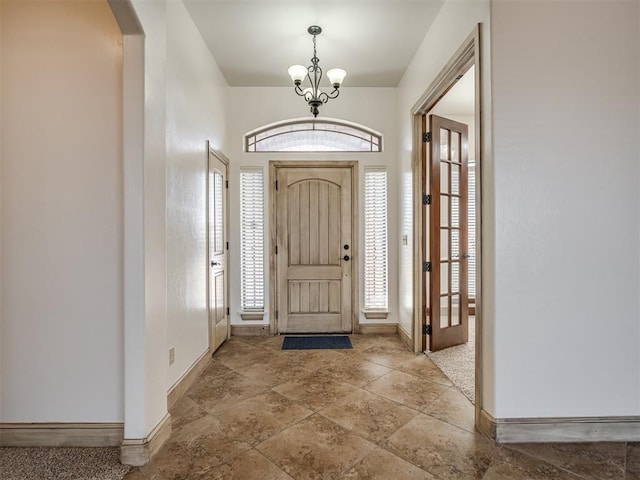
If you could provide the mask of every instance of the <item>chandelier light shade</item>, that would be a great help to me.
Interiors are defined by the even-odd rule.
[[[295,86],[295,91],[298,95],[303,97],[308,104],[314,117],[317,117],[319,113],[319,107],[330,99],[338,97],[340,88],[346,75],[346,71],[338,68],[329,70],[327,76],[333,88],[331,92],[327,93],[320,90],[320,83],[323,74],[316,51],[316,38],[322,31],[321,27],[313,25],[309,27],[307,31],[313,38],[313,55],[310,66],[294,65],[288,68],[288,72]],[[304,88],[302,85],[305,79],[309,79],[310,87]]]

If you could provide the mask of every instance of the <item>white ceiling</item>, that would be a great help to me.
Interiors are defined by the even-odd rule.
[[[230,0],[183,0],[187,8],[230,86],[288,86],[292,84],[287,72],[289,66],[295,64],[309,65],[312,54],[312,37],[306,32],[309,25],[320,25],[324,31],[317,38],[317,54],[324,72],[331,68],[343,68],[348,72],[343,86],[395,87],[398,83],[440,9],[444,0]]]
[[[450,115],[459,115],[468,116],[474,114],[475,102],[475,66],[472,66],[454,85],[436,105],[430,113],[443,116]]]

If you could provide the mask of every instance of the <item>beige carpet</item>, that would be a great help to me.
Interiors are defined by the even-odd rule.
[[[131,467],[119,464],[119,448],[24,448],[2,447],[0,451],[0,477],[4,480],[55,480],[59,479],[72,480],[122,480]]]
[[[449,348],[436,352],[428,352],[427,354],[459,390],[475,404],[475,317],[469,316],[469,341],[465,344]]]

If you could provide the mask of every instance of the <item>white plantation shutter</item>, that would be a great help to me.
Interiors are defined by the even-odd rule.
[[[475,299],[476,295],[476,213],[475,209],[476,205],[476,181],[475,174],[476,170],[474,162],[470,160],[468,166],[468,253],[470,256],[468,260],[468,298]]]
[[[248,169],[241,169],[240,175],[241,243],[241,303],[243,311],[264,311],[264,185],[262,169]]]
[[[468,268],[468,299],[475,299],[476,293],[476,239],[475,235],[476,229],[476,220],[475,203],[476,195],[475,172],[475,163],[470,161],[468,164],[467,176],[468,174],[468,188],[467,192],[468,198],[467,214],[468,222],[468,234],[467,253],[469,256],[467,264]],[[459,289],[459,270],[456,269],[451,271],[452,277],[452,285],[454,290]],[[452,225],[459,225],[459,209],[451,209]]]
[[[365,167],[365,178],[364,221],[365,225],[364,238],[364,271],[365,309],[370,310],[388,310],[388,264],[387,260],[388,254],[387,231],[387,171],[383,168]]]

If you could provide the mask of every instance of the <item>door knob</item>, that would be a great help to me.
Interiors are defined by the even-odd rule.
[[[211,261],[211,265],[212,267],[215,266],[219,266],[220,264],[220,263],[215,261]]]
[[[350,260],[350,257],[348,255],[344,255],[343,259],[346,261]]]
[[[349,250],[349,248],[350,248],[348,244],[345,244],[343,248],[345,249],[343,250]]]
[[[466,260],[466,259],[470,258],[470,255],[465,253],[465,254],[462,255],[462,258]]]

